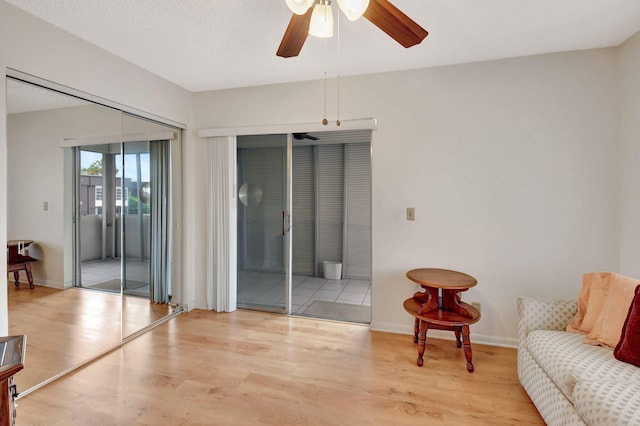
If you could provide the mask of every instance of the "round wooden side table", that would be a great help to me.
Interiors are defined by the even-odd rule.
[[[469,334],[469,325],[478,322],[480,318],[480,311],[472,305],[462,302],[459,294],[478,284],[477,280],[469,275],[456,271],[432,268],[420,268],[409,271],[406,275],[410,280],[419,284],[426,291],[415,293],[413,297],[404,301],[404,309],[415,318],[414,327],[414,343],[418,343],[418,352],[417,365],[422,367],[426,341],[426,334],[429,329],[434,329],[454,331],[458,348],[463,347],[468,371],[473,373],[472,353]]]

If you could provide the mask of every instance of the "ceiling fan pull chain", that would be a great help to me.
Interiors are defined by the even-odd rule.
[[[336,125],[339,127],[341,125],[340,118],[340,76],[338,73],[337,78],[337,116]]]
[[[326,117],[327,115],[326,110],[327,112],[327,81],[326,70],[324,73],[324,117],[322,121],[322,124],[326,126],[328,123],[328,121]]]
[[[340,75],[338,71],[337,78],[337,113],[336,126],[341,126],[340,117]],[[338,67],[341,68],[341,48],[340,50],[341,45],[340,40],[341,42],[340,34],[341,36],[340,29],[340,16],[338,16],[338,26],[337,24],[338,29],[337,33],[338,51]]]

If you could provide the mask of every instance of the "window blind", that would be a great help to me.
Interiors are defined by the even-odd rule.
[[[323,272],[322,261],[335,261],[342,262],[343,246],[344,195],[344,144],[322,145],[316,146],[317,206],[317,234],[319,238],[316,245],[319,270]]]
[[[262,191],[262,197],[259,204],[244,209],[246,230],[246,242],[240,242],[245,244],[246,256],[244,268],[251,270],[258,270],[278,272],[283,272],[283,255],[282,218],[285,178],[283,163],[286,155],[285,149],[281,147],[267,147],[263,148],[243,148],[244,168],[240,171],[248,183],[259,185]],[[238,182],[239,186],[245,182]]]
[[[345,212],[346,223],[345,230],[345,248],[343,276],[351,278],[359,278],[370,279],[371,261],[371,174],[370,143],[354,143],[345,145],[345,201],[346,205]]]
[[[292,247],[292,273],[296,274],[312,276],[316,275],[315,252],[315,190],[314,167],[314,153],[313,146],[294,146],[292,152]]]

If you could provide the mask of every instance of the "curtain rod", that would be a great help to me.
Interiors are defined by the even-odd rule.
[[[318,122],[306,123],[298,123],[248,126],[208,128],[199,129],[196,134],[200,138],[223,136],[240,136],[271,134],[285,134],[290,133],[313,132],[351,130],[377,130],[377,119],[373,118],[367,118],[365,119],[354,119],[341,121],[341,126],[325,126]]]

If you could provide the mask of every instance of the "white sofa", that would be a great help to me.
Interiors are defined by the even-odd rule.
[[[578,304],[574,301],[537,299],[521,297],[517,301],[519,321],[518,375],[521,383],[547,424],[552,425],[640,425],[640,368],[617,360],[610,349],[583,343],[584,335],[563,331],[576,312]]]

